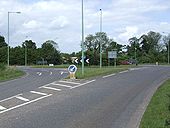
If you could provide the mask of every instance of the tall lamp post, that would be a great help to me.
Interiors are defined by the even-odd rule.
[[[170,56],[170,40],[168,40],[168,49],[167,47],[168,55],[168,64],[170,64],[169,62]],[[163,33],[167,34],[165,33],[169,34],[166,32],[161,32]]]
[[[27,47],[26,43],[28,36],[26,36],[25,47],[25,66],[27,66]]]
[[[102,39],[101,33],[102,35],[102,9],[100,9],[100,69],[102,66],[102,40],[101,37]]]
[[[15,13],[20,14],[22,12],[8,12],[8,44],[7,57],[7,64],[9,67],[9,55],[10,57],[9,52],[9,41],[10,43],[9,38],[9,17],[10,13]]]
[[[84,75],[84,4],[83,0],[82,1],[82,75]]]

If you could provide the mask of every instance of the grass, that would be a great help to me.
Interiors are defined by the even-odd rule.
[[[148,106],[146,111],[145,112],[140,125],[140,128],[170,128],[170,79],[169,79],[158,89],[152,98],[151,101]]]
[[[84,70],[84,75],[83,77],[81,68],[78,68],[77,72],[76,73],[76,78],[79,79],[83,79],[97,76],[111,74],[111,73],[115,73],[126,70],[130,67],[128,66],[117,66],[116,68],[112,67],[102,67],[101,69],[97,67],[86,67]]]
[[[24,75],[25,73],[19,70],[18,70],[14,67],[11,67],[7,68],[3,69],[5,70],[0,69],[0,82],[9,80],[17,78]]]

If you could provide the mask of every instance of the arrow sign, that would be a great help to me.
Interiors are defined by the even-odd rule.
[[[89,59],[86,59],[86,63],[90,64],[89,63]]]
[[[75,59],[75,63],[79,64],[78,63],[78,59]]]
[[[75,65],[71,65],[68,67],[68,71],[71,73],[75,73],[77,71],[77,67]]]

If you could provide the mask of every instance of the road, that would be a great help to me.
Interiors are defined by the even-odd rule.
[[[54,77],[50,77],[49,73],[49,69],[45,69],[48,73],[44,77],[40,75],[40,69],[23,69],[28,72],[30,76],[13,81],[1,84],[0,87],[0,127],[5,128],[75,128],[134,128],[138,127],[139,122],[148,102],[156,89],[160,84],[168,78],[170,78],[170,67],[162,66],[146,66],[148,67],[143,67],[131,69],[127,71],[122,72],[105,76],[101,76],[93,79],[88,80],[74,81],[75,82],[61,80],[63,77],[59,71],[56,71]],[[10,84],[14,81],[14,85]],[[52,72],[55,69],[51,69]],[[9,94],[9,92],[13,94]],[[6,92],[5,87],[7,90]]]

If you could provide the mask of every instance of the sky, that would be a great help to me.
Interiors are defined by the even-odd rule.
[[[15,12],[20,11],[20,14],[16,13],[9,13],[9,45],[13,47],[20,45],[27,39],[30,39],[36,42],[37,47],[41,47],[42,43],[48,40],[54,40],[58,45],[60,51],[67,53],[77,52],[81,50],[81,32],[82,30],[81,25],[82,21],[81,14],[81,5],[82,0],[0,0],[0,35],[4,36],[7,43],[8,21],[8,12]],[[84,21],[85,37],[89,34],[94,34],[100,31],[100,9],[102,9],[102,31],[107,33],[108,36],[113,39],[120,44],[124,45],[128,44],[128,39],[134,36],[138,38],[143,34],[145,34],[151,31],[159,32],[162,34],[166,34],[170,33],[170,0],[84,0]]]

